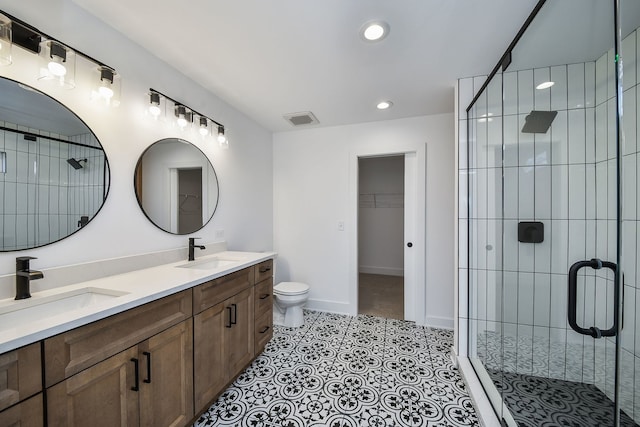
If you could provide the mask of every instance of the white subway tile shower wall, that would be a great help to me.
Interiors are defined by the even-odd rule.
[[[102,204],[105,188],[104,153],[101,149],[80,146],[52,140],[46,137],[65,139],[65,136],[44,134],[35,129],[20,127],[0,121],[1,126],[42,135],[35,141],[26,140],[23,134],[0,129],[0,150],[7,153],[7,172],[0,174],[0,198],[3,208],[0,217],[0,245],[5,251],[43,245],[60,239],[77,230],[81,216],[87,216],[91,219]],[[98,142],[92,134],[74,136],[68,139],[73,142],[99,147]],[[87,159],[82,169],[75,170],[67,162],[68,158]]]
[[[484,77],[459,79],[460,243],[460,295],[469,295],[469,310],[460,306],[460,324],[466,324],[469,315],[469,355],[495,365],[497,359],[487,357],[488,336],[499,336],[503,343],[514,342],[515,349],[498,357],[505,371],[594,384],[612,398],[615,345],[612,339],[595,340],[576,334],[567,324],[567,273],[573,262],[594,257],[616,262],[616,240],[615,77],[613,73],[613,51],[609,51],[593,62],[509,72],[497,76],[467,117],[465,108],[484,82]],[[640,316],[636,316],[635,308],[640,302],[640,291],[637,280],[640,261],[637,238],[640,182],[637,134],[639,91],[636,60],[640,47],[640,36],[637,30],[623,40],[624,90],[623,200],[622,263],[625,279],[625,306],[621,361],[624,383],[622,389],[622,409],[636,421],[640,420]],[[579,300],[585,302],[578,310],[578,323],[587,327],[596,324],[607,327],[613,323],[613,276],[607,269],[583,273],[579,279]],[[547,134],[521,134],[526,115],[533,109],[559,111]],[[518,221],[543,221],[545,229],[544,242],[538,244],[520,243],[517,237]],[[495,86],[503,88],[503,110],[495,109]],[[535,85],[545,80],[553,80],[556,84],[546,91],[535,91]],[[470,255],[463,253],[469,224]],[[467,119],[472,120],[469,133],[472,143],[467,147]],[[470,204],[469,216],[465,208],[468,199]],[[467,200],[467,177],[470,193]],[[467,150],[470,164],[467,169]]]

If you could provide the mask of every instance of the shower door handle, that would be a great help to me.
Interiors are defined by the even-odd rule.
[[[594,338],[608,337],[615,336],[617,332],[618,326],[619,294],[617,275],[618,275],[616,264],[608,261],[602,261],[599,259],[595,258],[588,261],[579,261],[573,264],[570,268],[568,276],[568,322],[572,329],[580,334],[592,336]],[[596,270],[603,268],[603,267],[611,269],[615,275],[614,302],[614,323],[612,327],[606,330],[602,330],[595,326],[588,328],[583,328],[577,325],[577,272],[584,267],[590,267]]]

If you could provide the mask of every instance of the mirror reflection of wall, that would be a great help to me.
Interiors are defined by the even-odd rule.
[[[86,225],[96,214],[102,206],[108,192],[109,182],[109,167],[103,148],[91,130],[73,113],[57,101],[27,86],[0,77],[0,182],[0,251],[22,250],[41,246],[63,239]]]
[[[141,156],[136,167],[134,182],[136,195],[141,208],[152,223],[166,232],[177,234],[187,234],[197,231],[207,224],[213,215],[217,206],[219,189],[216,174],[208,158],[195,146],[184,140],[171,138],[158,141],[149,147]]]

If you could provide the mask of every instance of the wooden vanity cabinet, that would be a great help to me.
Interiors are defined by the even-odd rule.
[[[192,322],[188,320],[160,333],[139,344],[113,356],[47,389],[48,426],[148,426],[184,426],[193,418],[192,379]]]
[[[186,426],[216,398],[223,390],[263,349],[272,334],[273,280],[273,260],[268,260],[258,264],[163,298],[0,355],[0,426],[40,427],[45,426],[126,426],[173,427]]]
[[[248,268],[194,288],[194,311],[201,309],[204,310],[194,315],[194,396],[196,413],[203,409],[220,393],[227,384],[237,376],[254,357],[254,325],[253,268]],[[232,296],[220,301],[221,298],[227,297],[231,292]],[[218,288],[220,292],[213,292]]]
[[[273,337],[273,277],[269,276],[267,279],[263,280],[255,285],[254,292],[254,347],[256,355],[262,352],[266,344]]]
[[[0,426],[42,426],[44,422],[42,403],[42,371],[41,344],[38,342],[0,355]]]
[[[61,374],[64,379],[46,388],[48,426],[148,426],[153,427],[186,425],[193,417],[193,326],[191,318],[192,292],[188,290],[45,340],[45,376],[49,382]]]

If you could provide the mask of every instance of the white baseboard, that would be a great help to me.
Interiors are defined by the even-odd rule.
[[[359,273],[374,274],[383,275],[396,276],[400,276],[400,277],[404,276],[404,269],[402,268],[378,267],[372,266],[359,266]]]
[[[304,307],[316,311],[320,311],[334,313],[338,314],[355,315],[352,311],[351,305],[346,303],[336,301],[313,299],[309,299]]]
[[[453,330],[454,328],[454,319],[452,318],[432,316],[426,316],[426,325],[430,327],[442,329]]]

